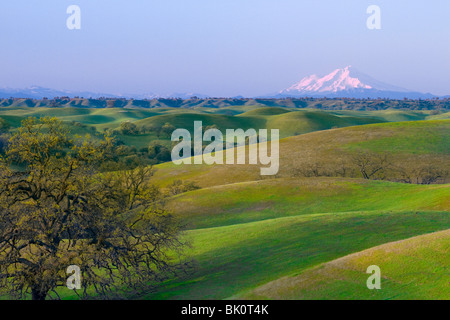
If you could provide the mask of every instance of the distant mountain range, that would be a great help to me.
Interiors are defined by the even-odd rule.
[[[286,97],[324,97],[333,98],[337,97],[360,98],[380,98],[401,99],[405,98],[414,99],[420,98],[425,99],[436,97],[435,95],[429,93],[425,93],[410,91],[406,89],[381,82],[365,74],[358,71],[350,66],[341,69],[337,69],[327,75],[320,77],[315,74],[305,77],[297,83],[286,89],[282,90],[269,96],[277,98]]]
[[[152,93],[146,94],[115,94],[81,91],[76,91],[58,90],[37,86],[32,86],[30,87],[21,89],[5,88],[0,88],[0,99],[6,99],[11,97],[16,98],[21,98],[38,99],[47,98],[52,99],[56,97],[69,97],[71,98],[76,97],[91,98],[96,99],[102,97],[108,98],[145,99],[173,98],[186,99],[190,99],[191,97],[204,98],[209,98],[205,95],[196,93],[176,93],[168,95],[161,95]]]
[[[416,92],[381,82],[365,74],[358,71],[350,66],[335,70],[329,74],[320,77],[314,74],[303,78],[298,82],[287,88],[275,93],[252,98],[297,98],[306,97],[321,98],[325,97],[330,98],[369,98],[374,99],[378,98],[401,99],[405,98],[412,99],[428,99],[438,97],[430,93],[426,93]],[[146,94],[111,94],[88,92],[81,92],[57,90],[35,86],[27,88],[21,89],[0,88],[0,98],[22,98],[41,99],[45,97],[50,99],[65,96],[72,97],[97,98],[104,97],[108,98],[147,99],[172,98],[189,99],[194,96],[201,99],[209,98],[210,96],[197,93],[176,93],[168,95],[161,95],[152,93]],[[232,98],[244,98],[240,96]]]
[[[94,99],[102,97],[111,98],[124,98],[147,99],[157,98],[161,97],[153,93],[145,94],[124,94],[126,95],[118,94],[113,94],[93,92],[83,91],[76,91],[58,90],[37,86],[31,86],[31,87],[20,89],[4,88],[0,88],[0,98],[8,98],[12,97],[17,98],[25,98],[38,99],[47,98],[52,99],[56,97],[63,97],[65,96],[73,98],[74,97],[92,98]]]

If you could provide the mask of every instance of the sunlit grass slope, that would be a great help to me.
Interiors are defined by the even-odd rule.
[[[263,299],[446,299],[450,299],[450,254],[450,229],[443,231],[424,235],[385,244],[346,256],[304,271],[298,275],[287,277],[271,282],[238,297],[240,298]],[[368,290],[364,284],[370,275],[366,273],[367,267],[374,264],[381,268],[381,290]]]
[[[352,166],[352,154],[359,149],[370,150],[374,152],[387,152],[392,156],[393,164],[404,166],[421,163],[426,164],[434,163],[443,167],[450,169],[450,120],[432,120],[428,121],[417,121],[373,124],[313,132],[280,140],[280,168],[278,176],[283,177],[290,177],[296,169],[304,168],[316,163],[325,164],[341,162]],[[162,184],[166,184],[176,179],[196,181],[200,186],[206,187],[261,179],[260,172],[261,165],[175,165],[170,162],[156,166],[157,170],[153,181]]]
[[[448,229],[450,225],[450,215],[446,212],[403,211],[399,212],[374,211],[370,212],[335,213],[295,216],[221,227],[188,231],[186,236],[191,242],[190,254],[195,260],[195,268],[192,273],[165,283],[157,290],[139,297],[148,299],[223,299],[245,293],[260,286],[285,276],[293,275],[320,264],[356,252],[389,242],[395,241],[422,234]],[[360,285],[365,288],[365,279]]]
[[[317,213],[380,210],[450,210],[450,185],[416,185],[356,179],[332,178],[279,178],[281,179],[265,180],[232,184],[202,189],[186,193],[172,198],[168,204],[169,208],[179,215],[187,223],[190,228],[203,228],[250,222],[287,216]]]

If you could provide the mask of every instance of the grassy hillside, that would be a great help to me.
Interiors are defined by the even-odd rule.
[[[441,297],[441,283],[433,289],[430,281],[441,281],[443,260],[435,255],[440,252],[446,252],[448,235],[405,241],[403,247],[395,244],[373,248],[384,244],[450,228],[450,184],[421,185],[361,179],[354,158],[359,151],[389,155],[389,167],[407,169],[416,174],[432,166],[450,170],[450,122],[445,114],[432,114],[428,112],[384,110],[380,111],[332,110],[323,111],[272,106],[260,108],[260,104],[270,102],[253,100],[237,105],[226,106],[234,101],[203,101],[201,107],[196,99],[183,102],[187,108],[176,107],[177,100],[147,101],[150,107],[142,109],[135,100],[129,108],[57,108],[1,107],[0,115],[2,123],[16,127],[28,116],[56,116],[71,126],[77,134],[94,133],[117,128],[123,121],[132,121],[140,128],[171,123],[174,127],[192,130],[194,121],[202,121],[204,127],[214,125],[223,130],[230,128],[280,129],[280,170],[276,176],[260,176],[260,165],[175,165],[171,162],[156,165],[153,181],[160,186],[166,186],[179,179],[196,183],[203,188],[167,198],[167,205],[187,226],[183,236],[192,244],[187,253],[194,261],[192,272],[167,282],[152,292],[144,292],[137,298],[158,299],[223,299],[232,297],[259,298],[309,297],[314,298],[396,298],[405,287],[404,297]],[[367,275],[360,270],[369,262],[374,265],[380,263],[387,276],[385,293],[366,292],[365,282]],[[154,140],[169,144],[168,135],[141,130],[139,134],[117,136],[126,145],[144,149]],[[402,266],[411,263],[417,266],[414,272],[423,272],[424,276],[415,278],[423,287],[416,293],[410,293],[411,279],[399,272]],[[324,108],[341,101],[324,101]],[[325,279],[322,270],[330,270],[330,277]],[[347,255],[374,248],[353,257]],[[298,285],[290,287],[286,276]],[[413,254],[409,249],[416,246],[418,251]],[[317,283],[318,290],[310,289]],[[434,262],[425,266],[426,260]],[[399,255],[390,255],[393,250]]]
[[[443,231],[424,235],[386,244],[346,256],[318,266],[305,271],[296,276],[286,277],[269,283],[238,297],[240,298],[265,299],[450,299],[450,275],[449,271],[450,259],[448,253],[450,249],[450,229]],[[380,267],[382,277],[380,290],[368,290],[364,285],[369,275],[365,271],[369,265],[376,265]]]
[[[337,116],[326,112],[310,111],[297,111],[274,116],[267,119],[267,128],[272,129],[280,128],[280,137],[282,138],[316,131],[359,125],[383,122],[383,120],[369,117]]]
[[[377,210],[432,210],[441,211],[450,209],[450,185],[415,185],[357,179],[331,178],[282,178],[276,179],[231,184],[192,191],[172,198],[168,204],[170,209],[180,215],[190,228],[204,228],[251,222],[288,216],[319,213]]]
[[[8,121],[11,120],[13,126],[19,126],[22,119],[32,116],[35,117],[40,117],[47,116],[56,117],[64,121],[74,121],[89,125],[99,125],[99,129],[103,126],[107,125],[113,128],[117,126],[124,121],[132,121],[160,114],[166,110],[160,110],[156,112],[152,110],[138,109],[109,108],[97,109],[80,108],[76,107],[56,108],[47,108],[43,107],[39,108],[28,108],[24,107],[18,108],[9,108],[0,108],[0,117],[4,118]]]
[[[367,125],[313,132],[280,140],[280,164],[279,177],[291,177],[297,175],[299,170],[305,170],[312,167],[317,167],[323,171],[328,170],[333,172],[341,170],[343,165],[348,170],[357,170],[352,158],[356,151],[361,149],[381,153],[389,153],[392,165],[406,168],[425,167],[431,164],[450,170],[450,120],[432,120],[426,121],[386,123]],[[263,179],[260,175],[260,165],[181,165],[177,166],[171,163],[166,163],[156,166],[155,182],[162,184],[167,184],[176,178],[194,181],[204,187]]]
[[[241,113],[242,116],[270,116],[288,113],[294,110],[285,108],[277,107],[265,107],[263,108],[257,108]]]
[[[166,184],[176,179],[195,181],[205,188],[177,196],[169,202],[169,207],[182,217],[191,229],[186,233],[192,244],[191,254],[196,264],[193,274],[170,281],[155,292],[143,297],[152,299],[199,299],[241,297],[253,297],[252,290],[272,281],[297,274],[340,257],[386,243],[449,228],[450,192],[449,185],[420,185],[342,178],[307,178],[293,177],[296,168],[309,166],[317,162],[349,161],[353,152],[361,148],[375,152],[389,152],[394,157],[393,163],[404,165],[410,162],[421,165],[431,162],[449,166],[450,121],[441,120],[374,124],[314,132],[280,140],[280,172],[277,177],[263,178],[259,175],[259,166],[243,165],[227,166],[186,165],[176,166],[170,163],[158,165],[155,178],[159,184]],[[361,291],[367,290],[365,282],[367,278],[365,274],[352,280],[360,282],[339,287],[343,296],[357,286],[354,297]],[[279,117],[294,114],[290,112],[274,116]],[[428,274],[429,268],[423,268],[424,274]],[[435,253],[430,249],[429,254],[434,257]]]
[[[265,121],[256,117],[237,117],[233,116],[212,114],[196,113],[188,113],[184,114],[180,114],[160,115],[135,122],[139,126],[143,125],[160,124],[170,123],[177,128],[184,128],[193,131],[194,121],[202,121],[203,127],[215,125],[221,130],[225,130],[229,128],[241,128],[245,130],[249,128],[263,128],[265,125]]]
[[[204,127],[208,126],[215,125],[221,130],[240,128],[246,130],[250,128],[259,129],[279,129],[281,138],[320,130],[324,130],[336,127],[343,127],[373,123],[383,122],[383,120],[367,117],[359,117],[336,116],[326,112],[296,111],[289,111],[279,108],[261,108],[243,113],[236,116],[198,113],[180,114],[160,115],[135,122],[138,126],[146,125],[170,123],[177,128],[185,128],[192,131],[194,121],[202,121]]]
[[[430,115],[428,111],[409,111],[389,110],[373,111],[335,110],[299,109],[284,107],[260,107],[263,105],[256,104],[222,107],[197,106],[190,108],[172,107],[168,106],[148,109],[142,108],[120,108],[116,107],[104,108],[86,108],[81,105],[74,103],[62,108],[16,106],[0,107],[0,118],[13,127],[18,127],[23,119],[30,116],[40,117],[47,116],[54,116],[64,121],[81,123],[87,126],[92,126],[97,131],[101,132],[106,129],[116,129],[121,122],[128,121],[135,122],[139,127],[147,125],[163,125],[169,122],[177,128],[184,128],[192,130],[194,121],[202,121],[205,126],[216,125],[220,130],[241,128],[246,129],[250,128],[259,129],[263,128],[274,129],[279,129],[281,138],[322,130],[376,123],[399,121],[412,121],[432,119],[447,119],[445,114]],[[119,136],[125,143],[139,148],[148,146],[150,142],[156,139],[155,135],[149,135],[141,134],[138,139],[130,139],[126,136]],[[167,140],[168,136],[162,138]]]
[[[149,299],[223,299],[240,294],[282,277],[298,273],[317,265],[343,256],[385,243],[440,230],[448,229],[450,225],[450,215],[445,212],[378,212],[364,212],[317,214],[281,218],[222,227],[194,230],[187,232],[186,237],[190,240],[192,248],[190,254],[195,260],[195,269],[189,274],[165,283],[157,290],[139,297]],[[365,281],[360,285],[365,287]]]
[[[280,137],[286,137],[319,130],[378,122],[385,122],[381,119],[368,117],[360,117],[341,115],[333,115],[329,113],[320,111],[292,111],[288,108],[284,108],[249,106],[233,107],[221,109],[204,107],[199,107],[186,109],[180,108],[129,109],[119,108],[84,108],[72,107],[56,108],[41,107],[37,108],[23,107],[6,107],[0,108],[0,118],[7,122],[13,127],[18,127],[23,119],[32,116],[36,117],[53,116],[67,122],[78,122],[90,127],[97,131],[102,132],[106,129],[116,129],[122,122],[129,121],[134,122],[138,127],[149,126],[161,126],[168,122],[177,128],[185,128],[193,132],[194,121],[202,121],[204,127],[215,125],[221,130],[241,128],[245,130],[250,128],[259,129],[280,129]],[[169,140],[168,136],[158,137],[154,135],[138,134],[136,139],[120,134],[119,138],[127,144],[138,148],[147,147],[151,141],[159,139]]]
[[[389,122],[415,121],[426,120],[430,120],[437,116],[432,116],[430,112],[418,111],[411,111],[401,110],[403,111],[395,110],[384,110],[370,111],[366,111],[358,110],[360,111],[348,110],[342,110],[336,111],[331,109],[329,112],[336,115],[342,115],[360,117],[368,117],[380,119]]]

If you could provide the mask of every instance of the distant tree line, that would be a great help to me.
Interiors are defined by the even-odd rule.
[[[71,107],[114,108],[124,108],[128,107],[149,108],[167,107],[180,108],[191,108],[201,106],[205,106],[215,108],[219,108],[233,106],[256,105],[274,107],[307,108],[312,108],[332,110],[384,110],[388,109],[405,110],[437,110],[441,112],[448,112],[450,109],[450,98],[416,99],[388,99],[380,98],[376,99],[338,98],[314,98],[310,97],[296,98],[283,98],[273,99],[267,98],[263,99],[255,98],[231,98],[219,97],[203,98],[193,97],[189,99],[171,98],[133,99],[102,97],[96,98],[70,97],[59,97],[39,99],[14,98],[0,99],[0,106],[53,107]]]
[[[342,177],[361,178],[369,180],[382,180],[413,184],[431,184],[448,183],[450,177],[448,164],[445,159],[438,160],[430,155],[417,155],[414,161],[407,161],[394,157],[390,152],[375,152],[370,150],[360,149],[355,151],[344,153],[338,158],[318,160],[306,163],[301,163],[292,169],[290,175],[296,177]]]

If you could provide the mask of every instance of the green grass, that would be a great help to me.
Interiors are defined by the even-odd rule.
[[[369,210],[447,210],[450,206],[450,185],[416,185],[387,182],[337,178],[306,178],[301,179],[289,178],[258,181],[232,184],[202,189],[186,193],[173,198],[168,204],[169,208],[181,216],[190,228],[204,228],[251,222],[261,220],[306,214],[334,212],[364,211]]]
[[[307,109],[300,110],[291,108],[273,107],[261,107],[257,104],[246,106],[238,106],[221,108],[204,106],[192,108],[154,108],[150,109],[136,108],[95,108],[73,107],[54,108],[44,107],[0,107],[0,117],[14,128],[19,127],[22,120],[30,116],[38,117],[53,116],[68,122],[75,121],[90,127],[94,127],[96,131],[101,132],[106,129],[115,129],[124,121],[133,121],[139,126],[154,124],[163,125],[168,122],[178,128],[186,128],[192,132],[194,121],[202,121],[204,126],[215,125],[221,130],[241,128],[245,129],[253,128],[257,130],[265,128],[270,129],[279,129],[281,138],[330,129],[378,123],[389,121],[403,121],[447,118],[443,115],[431,116],[425,112],[387,110],[381,111],[335,111]],[[429,148],[449,149],[448,129],[444,128],[448,133],[438,138],[433,132],[429,133],[421,129],[421,140],[419,145],[416,144],[419,134],[412,141],[404,134],[395,141],[389,138],[387,142],[382,140],[372,143],[368,147],[377,150],[384,149],[385,145],[395,143],[404,148],[401,150],[410,150],[413,145],[418,152],[424,153]],[[125,144],[139,148],[147,147],[152,141],[161,140],[169,143],[170,137],[166,136],[158,137],[154,134],[142,134],[133,137],[129,136],[118,136]],[[424,126],[423,124],[413,125],[409,122],[406,126],[408,132]]]
[[[150,109],[136,108],[94,108],[74,107],[53,108],[45,107],[21,107],[13,106],[0,108],[0,118],[4,119],[14,127],[19,126],[22,119],[31,116],[39,117],[46,116],[54,116],[65,121],[75,121],[91,126],[95,126],[98,131],[102,131],[107,128],[112,129],[117,128],[122,121],[132,121],[139,125],[152,124],[158,124],[162,125],[168,122],[179,128],[192,129],[194,121],[202,121],[205,126],[216,124],[222,130],[230,128],[256,129],[267,128],[280,129],[280,137],[287,137],[319,130],[390,121],[421,120],[427,119],[428,115],[423,112],[395,111],[335,111],[307,109],[300,110],[291,108],[273,107],[261,107],[257,105],[228,107],[222,108],[204,106],[191,109],[181,108],[154,108]],[[140,137],[148,144],[148,137]]]
[[[158,183],[165,184],[177,178],[195,181],[205,188],[178,196],[168,204],[193,228],[187,234],[192,243],[192,254],[197,264],[193,275],[168,282],[156,292],[143,296],[152,299],[201,299],[238,297],[260,286],[283,277],[293,275],[340,257],[385,243],[449,228],[450,190],[449,185],[412,185],[388,182],[333,178],[307,179],[288,178],[294,168],[319,160],[334,161],[345,156],[345,152],[360,148],[381,151],[373,146],[382,141],[382,150],[401,156],[398,161],[421,161],[417,156],[416,145],[420,153],[430,156],[426,161],[433,159],[449,163],[446,153],[450,122],[446,120],[375,124],[315,132],[280,140],[280,177],[271,180],[261,179],[258,166],[243,165],[239,166],[174,165],[169,163],[156,166],[159,170],[155,177]],[[366,277],[361,276],[357,281],[358,290],[344,284],[340,289],[343,296],[354,289],[356,299],[360,290],[367,290],[365,283]],[[407,142],[407,148],[398,145]],[[432,146],[427,145],[426,140],[431,141]],[[293,112],[280,115],[293,115]]]
[[[104,108],[100,109],[76,107],[52,108],[48,108],[44,107],[40,108],[32,108],[22,107],[18,108],[8,107],[0,108],[0,116],[6,120],[10,119],[13,123],[10,124],[16,127],[19,126],[21,120],[31,116],[36,117],[40,117],[47,116],[56,117],[64,121],[74,121],[89,125],[96,125],[102,129],[107,126],[114,128],[124,121],[133,121],[161,114],[165,111],[161,109],[159,113],[152,110],[112,108]]]
[[[296,169],[302,169],[315,164],[339,166],[340,161],[350,167],[355,168],[352,157],[357,149],[367,149],[377,152],[388,152],[391,156],[391,164],[401,166],[438,164],[450,170],[450,120],[432,120],[426,121],[373,124],[313,132],[280,140],[280,167],[278,177],[292,177]],[[261,179],[260,172],[260,165],[175,165],[170,162],[156,166],[158,171],[155,175],[154,180],[157,184],[165,185],[176,179],[191,180],[203,187],[207,187]],[[296,113],[292,112],[287,115]]]
[[[222,227],[189,231],[186,237],[191,241],[192,247],[191,255],[195,259],[196,267],[191,274],[165,283],[157,291],[143,295],[139,298],[152,299],[224,299],[244,293],[262,285],[288,275],[297,274],[316,265],[356,252],[385,243],[431,232],[448,229],[450,225],[450,215],[446,212],[352,212],[295,216]],[[364,281],[361,285],[366,286]]]
[[[450,122],[447,120],[431,120],[427,121],[399,122],[384,124],[383,126],[377,125],[367,126],[367,129],[371,134],[375,135],[382,130],[386,132],[395,131],[396,135],[394,137],[390,136],[379,137],[368,141],[348,144],[347,147],[354,148],[358,148],[363,147],[378,152],[386,150],[397,153],[424,154],[429,153],[450,155]]]
[[[292,110],[286,108],[276,107],[266,107],[264,108],[256,108],[242,113],[241,116],[247,116],[245,117],[252,116],[270,116],[288,113],[292,111]]]
[[[216,114],[194,113],[176,113],[174,114],[168,114],[160,115],[144,119],[136,122],[138,126],[154,124],[164,125],[165,123],[169,123],[178,128],[183,128],[193,132],[194,121],[202,121],[203,127],[215,125],[221,130],[237,128],[241,128],[245,130],[252,128],[258,129],[265,127],[265,121],[257,117],[240,117]]]
[[[381,299],[446,299],[450,299],[449,274],[450,257],[448,253],[450,249],[450,229],[443,231],[419,236],[396,242],[389,243],[340,258],[315,267],[305,271],[295,276],[285,277],[269,283],[238,297],[238,298],[265,299]],[[366,273],[367,267],[374,264],[381,268],[381,290],[368,290],[364,284],[370,275]]]
[[[267,128],[272,129],[279,129],[281,138],[317,131],[338,128],[375,123],[384,122],[383,120],[367,117],[341,116],[334,115],[326,112],[316,111],[294,111],[296,112],[285,113],[267,118]]]
[[[336,110],[330,110],[329,113],[337,115],[341,115],[359,117],[367,117],[376,118],[388,122],[416,121],[432,119],[437,116],[433,116],[427,111],[413,111],[401,110],[403,111],[395,110],[388,110],[366,111],[344,110],[334,111]]]
[[[450,118],[450,112],[444,112],[446,113],[442,113],[435,115],[431,115],[426,119],[433,120],[449,120]]]
[[[67,122],[74,121],[84,123],[87,127],[72,126],[75,134],[93,133],[91,126],[98,131],[117,128],[122,121],[134,121],[138,126],[170,123],[176,127],[192,130],[194,121],[203,121],[203,126],[216,125],[221,131],[229,128],[280,129],[280,171],[276,177],[264,178],[260,176],[260,165],[175,165],[171,162],[157,165],[153,182],[163,186],[177,179],[196,182],[202,189],[179,195],[169,200],[168,205],[189,227],[184,236],[192,243],[189,253],[196,263],[192,273],[166,282],[154,292],[145,292],[138,298],[155,299],[223,299],[233,297],[277,298],[272,292],[272,282],[285,277],[301,277],[308,273],[321,284],[328,284],[316,290],[310,285],[299,291],[294,287],[287,293],[279,292],[279,297],[344,298],[358,298],[432,297],[442,290],[433,290],[429,284],[435,280],[432,269],[436,264],[425,264],[426,260],[440,262],[434,253],[448,242],[428,246],[422,241],[413,260],[407,255],[378,261],[392,278],[385,281],[387,291],[381,295],[367,290],[365,283],[367,276],[361,269],[374,257],[382,259],[382,254],[360,254],[361,260],[351,260],[351,267],[340,274],[334,269],[337,278],[322,279],[317,270],[330,267],[327,263],[341,257],[387,243],[450,228],[450,185],[414,185],[349,178],[292,178],[295,170],[320,162],[328,163],[351,162],[351,153],[358,149],[367,149],[377,152],[390,152],[394,157],[393,164],[440,164],[450,166],[450,121],[447,114],[432,115],[428,112],[404,111],[333,111],[306,109],[259,107],[255,100],[252,105],[221,108],[209,105],[183,109],[170,107],[146,109],[98,108],[0,108],[0,118],[14,127],[19,126],[21,120],[29,116],[55,116]],[[419,278],[425,282],[416,295],[410,290],[411,284],[394,269],[415,262],[415,270],[429,276]],[[169,137],[158,137],[153,133],[134,136],[118,136],[126,144],[141,148],[156,140],[170,144]],[[64,292],[63,297],[71,298],[70,293]]]

